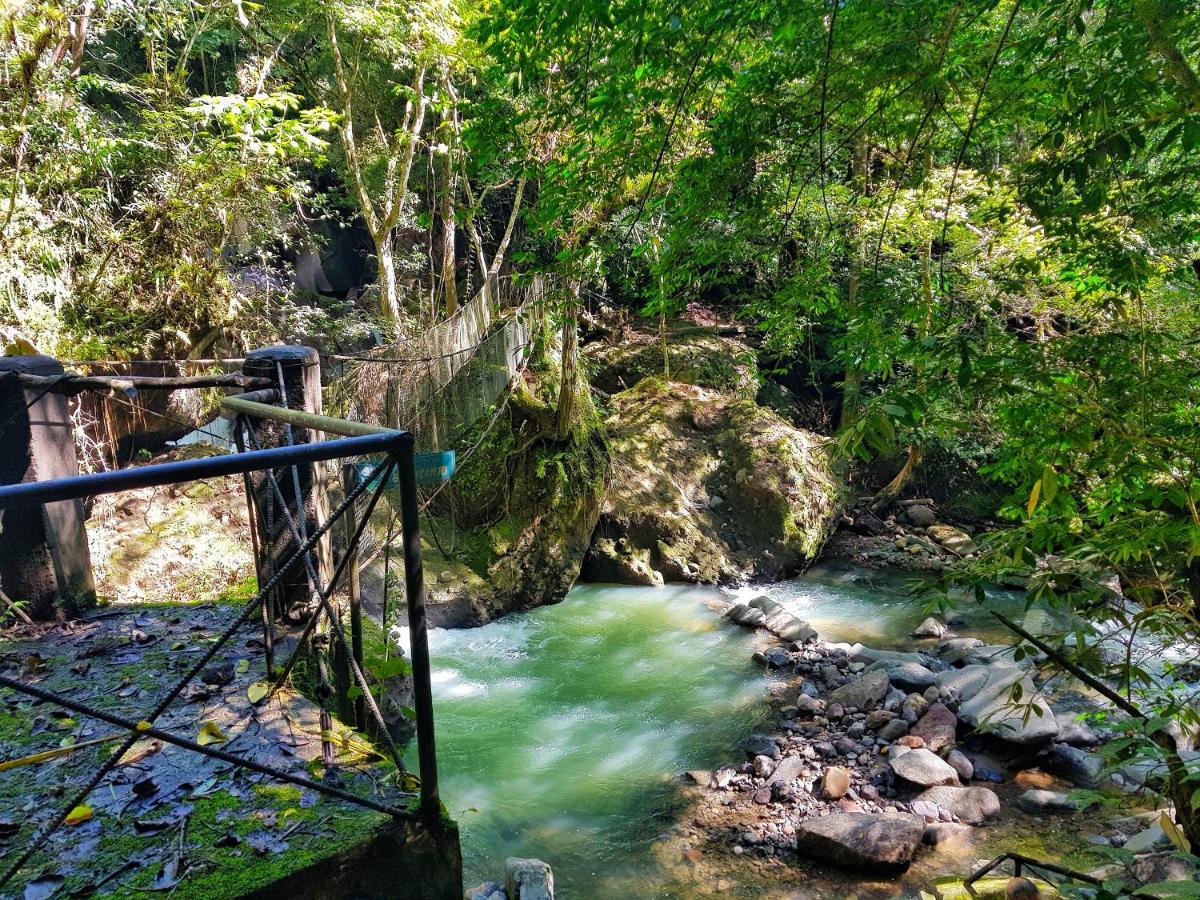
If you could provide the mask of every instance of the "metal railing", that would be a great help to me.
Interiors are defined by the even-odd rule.
[[[0,512],[111,493],[231,475],[262,473],[270,502],[278,502],[296,548],[267,575],[261,570],[257,593],[201,656],[141,719],[110,713],[12,677],[0,675],[0,685],[127,730],[129,734],[70,799],[44,824],[0,876],[0,887],[5,886],[99,785],[137,741],[147,736],[282,781],[399,818],[420,818],[434,826],[440,821],[441,805],[439,799],[413,439],[412,434],[288,410],[244,399],[229,398],[229,406],[240,406],[237,433],[241,436],[247,415],[349,436],[318,442],[291,444],[274,448],[246,450],[233,454],[0,487]],[[362,643],[357,609],[351,609],[352,639],[348,639],[332,598],[344,576],[350,578],[352,603],[357,601],[354,551],[394,472],[398,482],[420,781],[419,811],[367,797],[180,737],[154,724],[226,644],[257,612],[263,615],[271,693],[280,687],[323,617],[340,643],[356,683],[399,772],[403,763],[376,704],[362,667]],[[374,476],[349,481],[342,502],[308,535],[300,515],[292,515],[273,470],[287,469],[365,455],[384,457]],[[290,658],[277,675],[271,653],[271,599],[285,578],[299,568],[307,571],[314,605]],[[347,522],[347,548],[325,584],[319,576],[312,553],[338,520]],[[370,496],[363,514],[354,523],[354,505],[366,494]],[[255,523],[256,492],[248,490],[251,523]],[[322,738],[327,763],[332,761],[332,747]],[[271,399],[264,390],[253,395],[256,399]],[[323,729],[328,711],[322,698]]]

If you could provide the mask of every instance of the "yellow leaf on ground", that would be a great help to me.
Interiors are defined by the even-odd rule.
[[[211,721],[206,721],[200,730],[196,742],[202,746],[207,746],[211,744],[226,742],[231,739],[225,734],[215,722]]]
[[[258,681],[249,685],[247,689],[247,696],[250,702],[256,705],[268,696],[270,692],[270,685],[262,681]]]
[[[250,665],[250,661],[247,659],[242,659],[237,662],[236,671],[239,674],[245,674],[249,671]]]
[[[65,824],[75,826],[93,819],[93,810],[85,804],[81,804],[70,811],[65,820]]]

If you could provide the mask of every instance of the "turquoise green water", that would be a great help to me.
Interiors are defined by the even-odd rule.
[[[502,878],[505,856],[532,856],[551,862],[562,900],[680,896],[651,854],[650,844],[672,825],[682,773],[689,769],[714,767],[738,758],[737,745],[761,723],[767,711],[764,671],[752,661],[754,635],[725,622],[705,604],[719,595],[715,589],[678,585],[656,588],[582,584],[563,603],[512,616],[476,629],[431,632],[438,755],[442,797],[461,826],[466,884]],[[744,593],[766,593],[812,622],[826,639],[863,642],[876,647],[898,646],[926,613],[912,600],[909,578],[863,569],[828,567],[799,579]]]
[[[726,625],[704,603],[714,591],[685,587],[646,588],[586,585],[575,588],[564,603],[509,617],[473,630],[431,632],[441,794],[462,831],[466,884],[502,877],[506,856],[536,856],[553,864],[559,896],[566,899],[623,896],[636,881],[642,896],[655,896],[659,879],[648,846],[668,826],[681,773],[722,762],[765,713],[763,675],[751,658],[751,635]]]

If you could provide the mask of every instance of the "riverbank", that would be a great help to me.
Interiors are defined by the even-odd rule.
[[[687,799],[673,829],[654,847],[658,861],[698,896],[810,897],[961,896],[961,879],[1001,853],[1018,853],[1130,886],[1191,875],[1189,868],[1171,857],[1154,794],[1136,789],[1133,773],[1109,772],[1097,749],[1110,734],[1080,721],[1046,687],[1029,661],[1014,660],[1011,646],[986,643],[934,620],[921,621],[904,651],[823,640],[784,607],[761,595],[724,611],[730,626],[756,629],[755,659],[767,672],[771,726],[748,738],[719,768],[687,772],[681,792]],[[1013,701],[1012,685],[1021,685],[1021,702]]]

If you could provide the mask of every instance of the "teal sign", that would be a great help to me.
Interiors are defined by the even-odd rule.
[[[449,480],[455,470],[456,460],[456,452],[452,450],[414,454],[414,466],[417,485],[436,485]],[[361,478],[368,481],[373,479],[383,464],[379,460],[356,464]],[[391,484],[396,484],[396,473],[394,472],[389,480]]]

